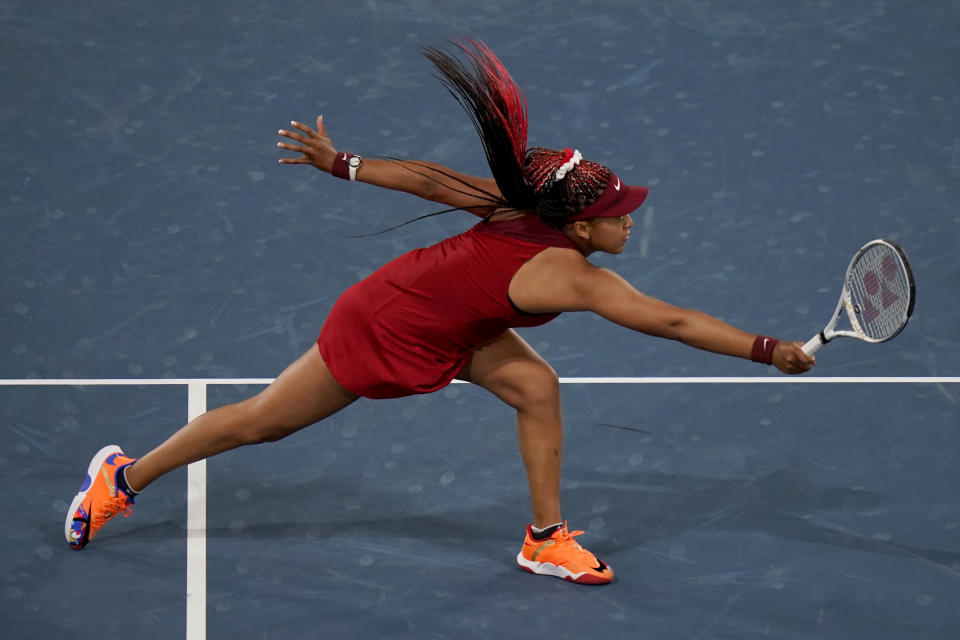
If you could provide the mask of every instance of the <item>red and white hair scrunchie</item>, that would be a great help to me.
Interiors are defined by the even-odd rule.
[[[565,148],[562,163],[555,174],[555,179],[558,181],[563,180],[569,172],[575,168],[582,161],[582,156],[579,150],[572,150],[569,148]]]

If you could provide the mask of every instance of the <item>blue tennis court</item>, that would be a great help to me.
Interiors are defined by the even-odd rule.
[[[254,3],[67,3],[0,4],[0,214],[4,224],[0,354],[0,475],[5,522],[0,549],[0,619],[6,638],[272,638],[344,636],[350,638],[809,638],[948,639],[960,633],[959,442],[960,218],[956,206],[960,161],[960,6],[945,2],[544,2]],[[92,454],[110,442],[137,456],[154,447],[194,414],[251,396],[312,344],[336,296],[389,259],[472,226],[474,216],[453,212],[367,238],[355,238],[434,210],[434,204],[277,162],[276,129],[323,114],[333,141],[360,154],[424,159],[482,176],[489,172],[470,120],[434,77],[419,48],[463,36],[486,40],[527,93],[531,144],[575,148],[651,191],[624,254],[592,257],[646,293],[712,314],[746,330],[806,341],[826,323],[852,252],[873,237],[894,239],[910,257],[917,283],[917,309],[902,335],[882,346],[841,339],[822,348],[815,371],[801,378],[630,332],[591,315],[571,313],[522,334],[561,375],[565,417],[564,517],[618,573],[614,584],[593,588],[528,575],[514,561],[531,515],[512,411],[482,389],[460,383],[428,396],[359,403],[278,443],[239,449],[171,474],[145,491],[129,519],[116,518],[83,553],[71,552],[61,534],[64,514]]]

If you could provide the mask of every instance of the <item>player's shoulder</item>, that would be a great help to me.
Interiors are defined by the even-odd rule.
[[[521,268],[529,273],[536,272],[541,278],[555,280],[568,280],[573,277],[585,274],[588,270],[594,268],[578,250],[572,248],[556,247],[547,247],[534,256]]]
[[[562,268],[573,268],[580,269],[592,266],[591,264],[581,252],[575,248],[569,247],[548,246],[536,256],[537,259],[546,264]]]
[[[531,312],[547,312],[578,311],[592,308],[591,300],[609,287],[608,278],[604,275],[608,270],[592,265],[583,254],[574,249],[550,247],[540,252],[521,267],[516,273],[510,286],[510,296],[519,307]]]
[[[598,270],[581,252],[573,248],[555,247],[547,247],[527,262],[521,269],[527,276],[534,276],[541,286],[568,288],[575,283],[588,283]]]

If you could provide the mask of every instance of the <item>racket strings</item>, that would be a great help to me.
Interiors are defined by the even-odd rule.
[[[908,276],[900,258],[895,249],[885,244],[878,244],[872,246],[864,252],[853,266],[848,284],[850,290],[855,319],[863,333],[871,340],[883,340],[897,334],[907,320],[911,294]]]

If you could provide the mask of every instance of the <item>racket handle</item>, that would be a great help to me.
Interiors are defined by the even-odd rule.
[[[817,334],[806,343],[802,346],[802,351],[809,356],[814,354],[824,343],[821,334]]]

